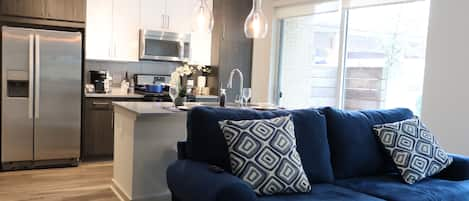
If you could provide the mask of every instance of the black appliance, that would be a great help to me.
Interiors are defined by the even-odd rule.
[[[135,76],[134,74],[135,89],[135,93],[136,93],[144,95],[144,101],[165,102],[170,102],[172,101],[169,95],[169,84],[171,77],[168,75],[146,74],[136,74]],[[161,85],[163,91],[159,92],[151,92],[149,89],[151,85]]]
[[[90,73],[90,81],[94,86],[95,93],[106,93],[105,86],[105,81],[107,78],[107,72],[105,71],[89,71]]]

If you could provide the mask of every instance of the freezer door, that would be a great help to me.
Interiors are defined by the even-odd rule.
[[[2,96],[1,103],[1,157],[2,163],[22,161],[29,161],[33,160],[33,84],[34,40],[34,34],[31,30],[7,27],[3,26],[2,31],[2,88],[1,92]]]
[[[80,154],[81,101],[82,55],[82,40],[81,33],[75,32],[41,31],[36,31],[35,40],[36,68],[35,81],[35,153],[35,160],[43,160],[62,159],[79,158]]]

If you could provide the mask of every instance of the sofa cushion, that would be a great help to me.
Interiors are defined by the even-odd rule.
[[[384,200],[362,193],[330,184],[317,184],[312,186],[312,189],[310,193],[304,193],[288,195],[280,195],[259,197],[257,201],[384,201]]]
[[[402,182],[400,177],[397,173],[393,175],[346,179],[344,180],[337,180],[335,184],[356,191],[364,193],[390,201],[469,201],[469,181],[452,181],[430,178],[425,179],[420,182],[413,185],[409,185]]]
[[[379,138],[384,148],[385,148],[399,170],[404,181],[409,184],[413,184],[427,177],[435,175],[444,169],[452,163],[452,159],[440,145],[436,139],[422,122],[417,118],[410,119],[398,122],[385,124],[375,125],[374,127],[375,133]]]
[[[220,121],[219,123],[227,143],[228,147],[233,174],[239,177],[251,186],[258,195],[267,195],[306,192],[311,191],[311,186],[304,171],[301,159],[296,149],[296,142],[294,125],[291,119],[291,115],[270,119],[248,120],[234,121],[230,120]]]
[[[334,179],[333,171],[331,161],[331,156],[327,136],[326,119],[324,115],[320,114],[318,110],[314,109],[303,109],[301,110],[294,110],[288,111],[292,116],[294,124],[297,143],[297,149],[300,155],[303,165],[305,171],[311,184],[316,183],[332,182]]]
[[[303,165],[305,171],[310,183],[315,183],[330,182],[334,180],[333,175],[327,136],[325,115],[320,114],[318,110],[312,109],[295,110],[289,111],[285,110],[271,111],[260,111],[240,109],[219,108],[205,107],[195,107],[188,114],[187,126],[188,156],[190,159],[220,166],[226,170],[231,171],[229,160],[228,148],[220,128],[218,122],[224,120],[238,120],[261,119],[266,119],[284,116],[291,114],[294,124],[297,143],[297,150],[300,155]]]
[[[395,169],[390,158],[379,143],[377,138],[373,133],[372,125],[395,122],[405,120],[413,117],[412,111],[405,109],[377,110],[361,111],[344,111],[328,107],[320,109],[326,114],[327,122],[328,138],[329,142],[334,173],[335,178],[338,179],[363,176],[378,175],[386,172],[390,172]]]

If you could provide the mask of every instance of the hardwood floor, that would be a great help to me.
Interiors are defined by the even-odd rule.
[[[48,169],[40,170],[33,170],[9,172],[0,172],[0,201],[119,201],[111,189],[112,167],[112,162],[96,162],[92,163],[82,163],[79,167],[73,168]]]

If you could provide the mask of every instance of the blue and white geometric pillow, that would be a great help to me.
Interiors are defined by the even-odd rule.
[[[379,138],[384,147],[391,156],[395,164],[399,170],[405,182],[409,184],[413,184],[427,177],[429,177],[438,173],[447,167],[452,163],[453,159],[449,156],[445,150],[440,147],[439,143],[423,123],[417,118],[418,117],[398,122],[374,126],[375,133]]]
[[[294,132],[294,126],[290,115],[271,119],[234,121],[228,120],[219,122],[229,149],[230,160],[233,174],[239,177],[250,185],[258,195],[270,195],[278,193],[284,193],[307,192],[311,191],[311,186],[305,173],[303,167],[300,157],[296,149],[296,140]]]

